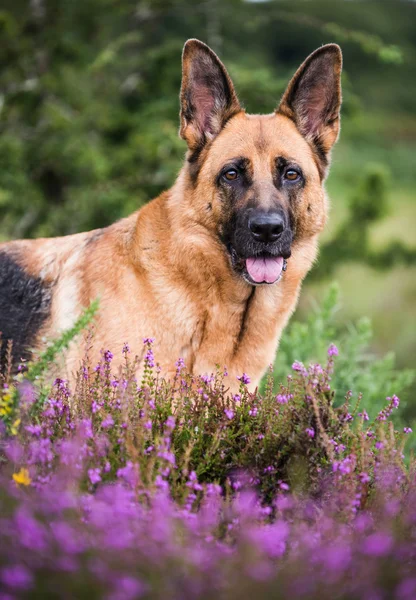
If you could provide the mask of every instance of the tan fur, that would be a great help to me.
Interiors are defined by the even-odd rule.
[[[192,183],[187,162],[182,169],[174,186],[133,215],[103,230],[48,240],[23,241],[0,245],[0,249],[13,253],[28,272],[54,282],[51,317],[39,336],[38,347],[43,346],[42,338],[52,338],[71,325],[84,307],[97,297],[101,301],[91,351],[94,360],[99,361],[101,349],[110,349],[120,363],[123,344],[128,342],[133,354],[142,355],[144,337],[155,337],[154,354],[166,377],[175,373],[175,362],[180,356],[193,373],[212,373],[216,365],[227,366],[231,388],[238,386],[237,376],[245,372],[251,376],[251,389],[256,387],[269,364],[273,362],[281,333],[296,305],[302,281],[317,256],[317,239],[326,222],[327,202],[317,157],[311,145],[288,116],[279,113],[264,116],[248,115],[241,109],[231,117],[206,149],[196,186]],[[273,185],[272,163],[277,155],[295,159],[306,175],[307,183],[296,208],[297,232],[286,272],[278,283],[253,288],[232,270],[228,254],[218,235],[224,215],[215,187],[215,177],[222,165],[237,155],[250,157],[257,193],[267,209],[268,191]],[[71,346],[67,359],[67,373],[70,377],[79,366],[85,350],[83,342]]]

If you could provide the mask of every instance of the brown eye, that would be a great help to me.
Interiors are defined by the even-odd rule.
[[[288,169],[285,173],[284,175],[285,179],[289,180],[290,181],[294,181],[298,180],[300,176],[298,172],[296,170],[292,169]]]
[[[238,175],[238,174],[237,170],[233,169],[228,169],[223,175],[224,178],[228,181],[233,181],[237,179]]]

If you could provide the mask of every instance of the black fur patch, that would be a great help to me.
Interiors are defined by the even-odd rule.
[[[51,285],[46,284],[42,279],[31,276],[8,254],[0,251],[0,326],[1,338],[0,361],[0,371],[5,365],[6,353],[8,340],[12,340],[12,362],[15,367],[21,359],[26,360],[30,358],[30,349],[35,344],[37,335],[42,326],[50,315],[51,295]]]

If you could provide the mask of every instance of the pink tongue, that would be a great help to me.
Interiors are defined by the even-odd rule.
[[[283,265],[283,257],[264,257],[250,258],[246,259],[246,268],[252,280],[257,283],[267,282],[268,283],[274,283],[279,277],[282,271]]]

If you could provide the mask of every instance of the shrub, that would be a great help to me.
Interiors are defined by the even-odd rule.
[[[400,403],[396,395],[389,397],[374,421],[347,395],[342,405],[334,409],[332,383],[338,348],[330,345],[325,365],[294,363],[290,374],[276,391],[270,374],[263,394],[247,392],[248,375],[240,374],[240,392],[232,397],[227,393],[228,375],[219,371],[210,377],[192,377],[180,359],[174,381],[166,383],[153,360],[152,340],[145,340],[145,372],[141,382],[135,380],[136,361],[125,346],[123,368],[113,373],[111,353],[105,350],[98,365],[83,364],[74,393],[58,378],[49,394],[40,400],[32,381],[18,383],[20,401],[3,434],[1,479],[0,578],[7,597],[174,598],[249,598],[253,597],[298,598],[411,598],[415,591],[415,464],[405,465],[403,450],[408,431],[395,431],[390,417]],[[3,406],[11,389],[2,390]]]

